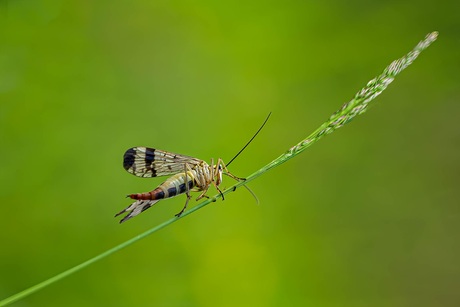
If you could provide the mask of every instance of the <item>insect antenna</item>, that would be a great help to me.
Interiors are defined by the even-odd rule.
[[[261,126],[253,136],[239,152],[225,165],[228,166],[244,151],[244,150],[253,140],[258,134],[262,129],[268,120],[271,115],[271,112],[270,112]]]
[[[270,112],[261,126],[257,131],[252,137],[240,151],[225,165],[227,166],[231,164],[244,150],[253,140],[255,138],[265,125],[271,115],[271,112]],[[255,199],[257,204],[259,204],[259,200],[255,194],[247,185],[243,184],[243,187],[246,188]],[[231,176],[228,174],[224,173],[224,174],[229,176],[238,181],[242,180],[246,180],[243,178],[239,178],[232,175]]]

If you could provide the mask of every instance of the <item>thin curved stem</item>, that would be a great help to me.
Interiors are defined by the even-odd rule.
[[[351,121],[354,117],[363,113],[368,109],[369,103],[383,91],[393,81],[395,76],[408,66],[417,58],[420,53],[436,40],[438,33],[433,31],[424,38],[416,47],[405,56],[399,59],[394,61],[384,70],[382,74],[372,80],[360,91],[355,96],[350,102],[346,103],[323,124],[309,136],[263,167],[247,177],[246,180],[240,181],[218,194],[204,201],[192,208],[186,211],[179,217],[174,217],[92,258],[55,276],[0,301],[0,306],[5,306],[19,300],[52,284],[96,262],[156,232],[193,213],[219,198],[235,190],[236,188],[248,183],[273,168],[278,166],[296,156],[315,142]]]

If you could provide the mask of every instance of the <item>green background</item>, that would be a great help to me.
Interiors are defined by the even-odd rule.
[[[138,179],[122,169],[122,153],[131,146],[150,146],[211,161],[210,157],[228,160],[248,141],[270,110],[273,114],[265,129],[229,169],[237,176],[247,176],[307,136],[390,62],[404,55],[431,31],[440,31],[439,39],[380,96],[370,111],[300,155],[249,184],[262,203],[257,206],[252,196],[243,188],[141,241],[15,304],[19,306],[459,306],[460,302],[459,225],[460,205],[460,116],[460,22],[458,1],[317,1],[2,1],[0,5],[0,207],[0,298],[4,298],[74,266],[174,216],[183,206],[185,196],[167,200],[121,226],[113,215],[130,203],[124,195],[152,190],[162,179]],[[226,176],[222,187],[234,184]]]

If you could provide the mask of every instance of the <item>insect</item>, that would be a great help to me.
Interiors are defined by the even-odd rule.
[[[238,181],[246,179],[235,176],[228,171],[227,167],[250,143],[261,130],[271,115],[270,113],[260,128],[250,140],[226,166],[220,157],[215,164],[212,158],[209,165],[203,160],[188,156],[147,147],[134,147],[127,150],[124,155],[123,165],[126,170],[133,175],[146,178],[173,175],[150,192],[131,194],[126,197],[136,200],[129,206],[115,215],[118,216],[125,213],[129,213],[119,222],[122,223],[146,210],[151,207],[162,199],[170,198],[185,193],[186,197],[186,201],[182,210],[175,216],[180,217],[187,207],[188,203],[191,198],[190,192],[201,192],[196,199],[209,198],[206,193],[211,185],[215,187],[224,200],[223,194],[219,187],[222,182],[222,175],[224,174]]]

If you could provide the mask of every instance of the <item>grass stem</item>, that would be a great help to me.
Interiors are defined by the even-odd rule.
[[[260,169],[247,177],[245,181],[240,181],[222,192],[224,195],[233,191],[234,189],[255,179],[271,169],[278,166],[291,159],[322,138],[349,122],[356,116],[364,113],[368,108],[372,100],[381,94],[400,72],[410,65],[418,56],[421,52],[437,39],[437,32],[432,32],[425,37],[415,48],[402,58],[394,61],[384,70],[382,74],[368,82],[366,86],[360,91],[355,96],[352,100],[345,104],[337,111],[323,124],[316,130],[306,138]],[[0,301],[0,306],[5,306],[17,301],[54,283],[106,257],[150,235],[195,212],[221,197],[219,194],[204,201],[192,208],[186,211],[179,217],[174,217],[92,258],[55,276]]]

